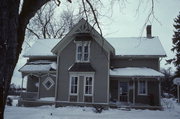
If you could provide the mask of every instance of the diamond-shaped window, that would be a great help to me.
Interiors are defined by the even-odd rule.
[[[54,85],[54,82],[52,78],[51,77],[47,77],[43,82],[44,87],[48,90]]]

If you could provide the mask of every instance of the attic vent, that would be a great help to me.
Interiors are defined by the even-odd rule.
[[[87,41],[92,40],[92,37],[90,33],[77,33],[75,37],[75,40],[78,41]]]
[[[151,25],[147,25],[146,30],[147,34],[147,38],[152,38],[151,29]]]

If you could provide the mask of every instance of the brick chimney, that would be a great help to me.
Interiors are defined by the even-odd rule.
[[[152,38],[151,29],[151,25],[147,25],[146,30],[147,34],[147,38]]]

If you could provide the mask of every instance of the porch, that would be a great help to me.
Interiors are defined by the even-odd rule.
[[[56,76],[56,72],[55,68],[52,68],[52,64],[55,62],[49,61],[32,61],[34,62],[29,62],[25,65],[19,70],[22,74],[22,83],[21,87],[23,90],[24,86],[25,83],[26,87],[26,90],[25,91],[21,91],[19,103],[19,105],[30,105],[28,106],[35,105],[41,105],[41,103],[45,103],[50,104],[55,102],[55,91]],[[52,99],[53,97],[54,99]]]
[[[110,108],[118,108],[124,110],[139,109],[143,109],[158,110],[162,110],[162,106],[161,105],[157,106],[153,106],[145,104],[137,103],[133,104],[133,103],[119,102],[113,103],[115,102],[110,102],[109,105]]]
[[[38,92],[21,92],[20,97],[21,99],[26,100],[34,100],[39,99],[38,96]]]
[[[161,88],[160,83],[160,78],[164,75],[159,72],[152,69],[146,68],[138,68],[134,67],[132,68],[121,68],[110,70],[110,90],[109,88],[110,94],[110,106],[115,107],[127,107],[136,108],[154,107],[159,107],[160,105],[161,90],[159,89]]]
[[[50,105],[54,105],[55,103],[55,97],[49,97],[39,98],[38,93],[38,92],[21,92],[20,99],[18,101],[18,105],[20,106],[24,105],[22,106],[31,107],[37,106]]]

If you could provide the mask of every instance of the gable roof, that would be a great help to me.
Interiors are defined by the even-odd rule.
[[[95,41],[101,46],[102,46],[102,47],[105,51],[114,53],[115,51],[113,47],[93,28],[85,19],[81,19],[68,33],[51,51],[55,54],[57,54],[57,53],[62,51],[74,38],[74,36],[78,33],[90,33]]]
[[[50,56],[55,56],[51,51],[51,49],[61,40],[59,39],[38,39],[33,45],[27,52],[25,52],[23,56],[26,57],[35,57]]]
[[[29,51],[28,51],[22,56],[27,57],[39,57],[56,56],[57,53],[60,52],[75,38],[76,34],[81,33],[90,33],[94,40],[101,46],[102,46],[105,51],[110,52],[116,55],[116,56],[131,57],[136,57],[140,56],[147,57],[165,57],[166,55],[165,51],[164,50],[158,37],[146,38],[148,37],[128,37],[110,38],[106,38],[106,41],[86,20],[82,19],[66,34],[66,35],[62,40],[60,39],[40,39],[36,41]]]
[[[166,56],[166,54],[164,50],[158,37],[146,38],[148,37],[123,37],[119,38],[107,38],[107,40],[115,49],[115,54],[119,56],[153,56],[162,57]]]

